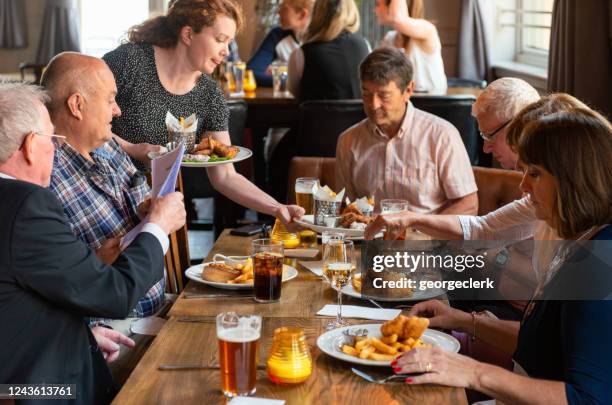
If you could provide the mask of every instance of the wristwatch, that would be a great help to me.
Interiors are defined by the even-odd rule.
[[[495,263],[497,268],[501,270],[504,266],[505,267],[510,260],[510,254],[507,248],[503,247],[498,253],[495,258]]]

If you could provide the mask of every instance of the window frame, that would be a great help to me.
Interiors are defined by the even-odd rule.
[[[525,10],[525,0],[516,0],[515,15],[515,23],[516,47],[515,58],[516,62],[538,67],[543,68],[548,68],[548,63],[550,50],[545,51],[526,47],[524,40],[524,30],[530,27],[523,27],[524,16],[529,13],[533,14],[534,12],[552,15],[552,9],[550,12],[541,10]],[[552,31],[552,24],[548,29]]]
[[[156,16],[165,14],[167,10],[168,6],[169,0],[148,0],[148,19]],[[84,52],[83,43],[84,35],[83,26],[84,28],[83,19],[84,15],[83,10],[83,2],[86,0],[77,0],[77,5],[79,13],[79,33],[81,40],[81,47]]]

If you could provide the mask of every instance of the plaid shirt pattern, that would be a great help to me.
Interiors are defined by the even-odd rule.
[[[60,201],[73,233],[93,249],[97,249],[108,239],[122,236],[140,222],[136,209],[147,197],[149,190],[145,176],[135,168],[130,159],[115,140],[111,140],[91,153],[92,161],[88,160],[66,143],[56,149],[50,185],[50,189]],[[144,317],[154,314],[161,306],[164,301],[165,281],[162,277],[138,302],[130,316]]]

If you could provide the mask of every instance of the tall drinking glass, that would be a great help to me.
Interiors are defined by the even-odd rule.
[[[244,94],[244,83],[245,77],[246,63],[241,61],[237,61],[233,63],[232,68],[234,78],[235,88],[234,92],[236,95],[240,95]]]
[[[254,277],[254,292],[255,300],[259,302],[274,302],[280,300],[282,283],[284,251],[282,242],[270,239],[257,239],[252,242]]]
[[[301,177],[296,179],[295,188],[297,205],[301,207],[305,210],[305,215],[314,215],[314,194],[319,186],[319,181],[317,178],[307,177]],[[316,232],[309,230],[304,230],[299,232],[301,247],[309,247],[316,246],[317,242],[317,237]]]
[[[288,67],[287,62],[281,61],[274,61],[272,64],[273,91],[274,96],[282,96],[288,94]]]
[[[257,353],[261,330],[262,317],[255,315],[239,315],[234,312],[218,314],[216,320],[222,390],[225,396],[229,397],[249,395],[253,395],[256,390],[256,376],[258,357]]]
[[[349,324],[346,320],[342,319],[342,296],[341,289],[349,283],[355,268],[355,254],[353,241],[334,239],[329,240],[324,248],[323,261],[323,276],[337,292],[337,316],[335,320],[330,322],[326,325],[326,329],[329,330],[348,325]]]
[[[407,211],[409,207],[409,203],[407,200],[397,199],[385,199],[381,201],[381,213],[385,214],[389,214],[402,212]],[[405,240],[406,236],[406,232],[397,238],[399,240]]]

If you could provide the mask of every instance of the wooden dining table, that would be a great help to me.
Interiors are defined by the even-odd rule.
[[[283,399],[287,405],[332,404],[405,404],[409,403],[430,404],[468,404],[464,389],[437,386],[413,386],[402,383],[373,384],[355,375],[350,369],[354,365],[330,357],[317,348],[316,339],[325,332],[325,325],[330,319],[315,314],[326,304],[335,304],[336,293],[319,278],[300,264],[292,263],[298,268],[298,277],[283,284],[281,299],[275,303],[255,303],[252,298],[185,298],[190,294],[225,294],[236,295],[240,293],[208,287],[190,280],[168,314],[169,318],[114,400],[113,404],[223,404],[227,401],[221,392],[215,317],[218,313],[231,311],[261,315],[263,319],[262,331],[259,343],[259,364],[263,366],[271,347],[273,332],[276,328],[294,326],[302,328],[309,346],[313,361],[313,373],[306,382],[296,385],[276,385],[268,378],[264,367],[258,370],[255,396],[273,399]],[[232,236],[226,229],[215,244],[206,260],[210,260],[217,253],[228,255],[247,255],[253,237]],[[378,377],[392,374],[389,368],[358,366],[359,370]],[[197,366],[198,369],[160,370],[160,366],[186,366]],[[346,304],[374,306],[373,304],[358,299],[348,298]],[[350,319],[353,324],[379,322]]]

